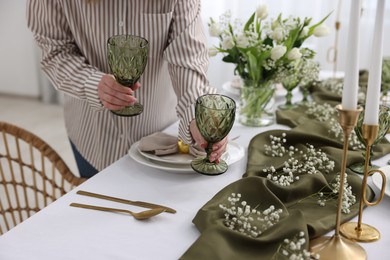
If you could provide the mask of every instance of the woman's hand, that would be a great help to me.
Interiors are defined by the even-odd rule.
[[[212,149],[212,153],[210,154],[209,161],[219,163],[219,160],[222,155],[225,151],[228,143],[228,138],[227,136],[219,142],[213,144]],[[190,131],[194,140],[200,147],[205,148],[207,147],[208,143],[202,136],[198,128],[197,127],[195,120],[192,120],[190,124]]]
[[[98,85],[98,95],[103,106],[108,109],[113,110],[120,110],[126,106],[133,105],[137,100],[133,95],[135,90],[136,90],[140,87],[140,83],[135,83],[131,88],[123,86],[116,81],[113,75],[105,74],[101,79]]]

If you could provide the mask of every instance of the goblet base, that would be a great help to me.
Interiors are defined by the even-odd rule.
[[[353,164],[348,168],[350,169],[354,172],[358,174],[364,174],[364,164],[363,162],[361,163],[357,163]],[[380,166],[372,165],[368,167],[368,171],[369,171],[373,169],[378,169],[379,167]]]
[[[298,104],[289,104],[285,103],[287,104],[282,104],[277,107],[282,110],[287,110],[292,109],[298,107]]]
[[[227,171],[228,167],[227,163],[223,160],[221,159],[218,164],[214,162],[210,162],[205,158],[207,157],[197,157],[191,162],[191,166],[193,170],[201,174],[213,176],[222,174]]]
[[[134,105],[130,106],[128,106],[120,110],[111,110],[111,112],[119,116],[123,116],[127,117],[136,116],[142,113],[143,111],[143,105],[139,103],[135,103]]]

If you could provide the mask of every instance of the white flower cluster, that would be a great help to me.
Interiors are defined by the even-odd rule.
[[[275,82],[281,83],[289,88],[295,87],[299,85],[306,85],[318,79],[319,70],[319,66],[317,62],[313,60],[314,56],[314,52],[307,48],[303,48],[299,51],[297,48],[293,48],[287,56],[289,60],[294,60],[294,61],[290,63],[283,66],[279,66],[276,73]],[[289,59],[291,54],[295,58]],[[297,55],[296,57],[293,55]]]
[[[309,197],[302,199],[297,203],[301,202],[306,199],[312,197],[316,199],[317,200],[317,204],[322,207],[325,207],[327,202],[330,201],[337,201],[340,189],[340,176],[339,174],[329,183],[331,190],[332,191],[326,192],[323,191],[324,187],[318,192],[309,196]],[[350,213],[350,207],[356,203],[356,197],[353,193],[352,191],[352,187],[348,184],[347,179],[347,174],[345,174],[344,185],[343,196],[342,200],[341,211],[344,213]]]
[[[321,82],[321,86],[326,89],[332,92],[332,93],[336,94],[340,96],[342,95],[343,86],[343,82],[341,79],[335,78],[330,78],[326,79]]]
[[[329,16],[324,17],[321,21],[312,24],[312,18],[289,17],[284,19],[281,14],[274,18],[267,19],[269,12],[267,5],[260,5],[251,15],[248,20],[244,22],[239,19],[232,20],[231,10],[221,15],[218,20],[211,18],[208,24],[209,32],[212,37],[218,38],[218,43],[209,49],[209,55],[214,56],[220,53],[224,56],[222,61],[235,64],[235,73],[245,80],[254,84],[259,84],[265,81],[273,80],[277,68],[282,65],[297,61],[308,56],[313,57],[315,52],[303,46],[303,42],[312,36],[319,37],[326,36],[329,32],[329,28],[323,23]]]
[[[327,103],[321,104],[316,103],[318,102],[309,102],[305,105],[309,108],[304,112],[311,117],[321,122],[328,122],[330,127],[329,132],[332,134],[342,142],[344,141],[344,137],[343,130],[338,121],[334,118],[337,114],[337,109],[331,106]],[[349,145],[352,150],[366,149],[364,145],[359,139],[355,131],[353,130],[350,135],[349,140]]]
[[[309,102],[305,105],[309,108],[304,113],[315,119],[321,122],[327,122],[337,114],[337,112],[336,108],[329,105],[328,103],[320,104],[316,102]]]
[[[302,60],[302,63],[300,67],[300,78],[301,76],[300,85],[303,86],[307,86],[310,84],[312,84],[318,80],[319,76],[320,68],[320,64],[316,61],[313,59],[304,59],[306,60]]]
[[[286,155],[287,154],[291,155],[298,150],[292,146],[291,146],[287,148],[283,145],[287,142],[286,138],[286,133],[282,133],[282,136],[280,137],[275,136],[271,135],[270,136],[271,145],[267,145],[267,144],[264,145],[265,149],[265,154],[274,157],[282,157]]]
[[[299,175],[304,174],[314,174],[320,172],[324,172],[328,173],[334,169],[335,162],[329,159],[326,153],[322,152],[321,149],[317,149],[312,145],[306,144],[305,150],[300,150],[292,146],[287,149],[284,145],[286,142],[286,134],[282,133],[282,138],[270,135],[271,142],[271,146],[265,144],[265,154],[282,157],[287,154],[289,158],[283,163],[283,168],[281,172],[277,172],[274,166],[263,169],[263,172],[268,173],[267,178],[268,179],[282,186],[288,186],[294,182],[299,180]],[[298,161],[294,156],[297,153],[301,157]],[[272,151],[272,148],[276,148],[275,155]]]
[[[339,123],[336,119],[333,118],[329,120],[330,129],[329,132],[331,133],[342,142],[344,142],[344,133],[342,128]],[[353,150],[361,150],[365,149],[365,147],[364,143],[361,142],[358,137],[355,130],[352,130],[349,137],[349,147]]]
[[[309,251],[304,248],[306,241],[303,230],[301,231],[291,239],[285,239],[274,256],[273,259],[278,259],[301,260],[307,260],[320,259],[320,256],[317,254],[313,254]]]
[[[342,79],[336,78],[329,78],[324,80],[323,80],[320,85],[321,86],[324,88],[337,95],[342,96],[343,84],[343,83]],[[359,83],[360,87],[358,90],[358,101],[364,103],[366,95],[365,96],[366,87],[364,87],[364,82],[361,82]]]
[[[255,238],[259,236],[266,230],[271,227],[275,224],[280,221],[281,215],[284,211],[281,209],[277,209],[272,205],[268,208],[262,211],[255,209],[258,207],[253,208],[244,201],[240,202],[241,198],[241,193],[232,193],[228,198],[229,205],[225,205],[221,204],[219,206],[224,212],[225,219],[224,223],[229,229],[237,231],[244,234]]]
[[[348,184],[347,179],[347,174],[345,173],[344,181],[343,198],[342,196],[341,211],[346,214],[350,213],[350,207],[356,203],[356,197],[353,193],[352,191],[352,187]],[[339,193],[340,185],[340,174],[336,176],[336,181],[333,183],[331,183],[333,193]]]

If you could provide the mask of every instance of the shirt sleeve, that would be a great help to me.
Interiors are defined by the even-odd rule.
[[[180,119],[179,128],[179,138],[184,142],[188,144],[192,142],[192,138],[189,129],[189,124],[194,118],[194,105],[198,96],[208,93],[215,93],[216,89],[210,86],[207,79],[207,71],[209,62],[207,42],[201,18],[200,0],[181,0],[176,3],[173,14],[173,19],[167,47],[164,52],[164,57],[168,62],[168,67],[173,86],[176,94],[178,98],[177,113]]]
[[[27,3],[27,23],[28,27],[32,32],[35,40],[42,51],[42,56],[41,65],[43,70],[56,89],[77,98],[87,100],[89,105],[96,110],[104,109],[98,96],[97,90],[97,86],[104,73],[89,64],[80,51],[64,16],[63,11],[58,1],[52,0],[29,0]]]

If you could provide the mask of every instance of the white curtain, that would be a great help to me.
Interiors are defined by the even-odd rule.
[[[312,17],[314,22],[319,21],[328,14],[332,12],[331,16],[326,20],[325,24],[331,28],[331,34],[325,37],[319,38],[312,37],[307,40],[306,44],[317,52],[316,58],[321,65],[322,70],[334,71],[334,64],[331,60],[333,53],[330,49],[334,46],[336,34],[335,23],[338,19],[341,25],[338,33],[339,37],[337,47],[338,51],[337,60],[337,70],[343,72],[346,58],[347,42],[351,1],[355,3],[358,0],[212,0],[202,0],[202,15],[204,25],[207,31],[207,24],[210,18],[218,19],[225,11],[230,10],[233,18],[238,18],[246,21],[260,3],[269,5],[269,16],[276,18],[279,13],[282,13],[284,17],[291,15],[302,17]],[[360,40],[359,67],[362,69],[368,69],[369,67],[377,1],[375,0],[362,0],[362,9],[360,29]],[[215,57],[210,58],[210,65],[208,73],[209,79],[211,84],[218,88],[225,82],[232,78],[234,66],[231,64],[222,63],[220,54]],[[390,4],[387,0],[385,14],[383,52],[384,56],[390,56],[390,36],[386,32],[390,32]],[[216,38],[211,38],[207,32],[209,43],[210,47],[218,43]]]

